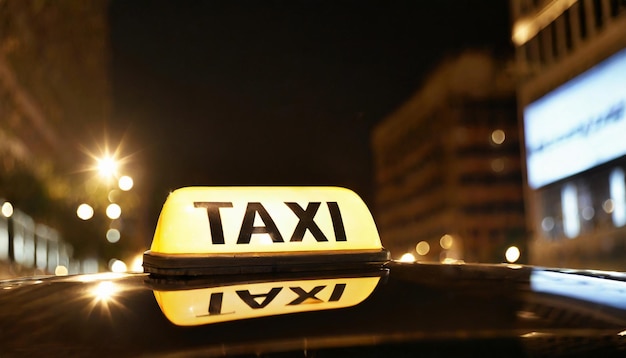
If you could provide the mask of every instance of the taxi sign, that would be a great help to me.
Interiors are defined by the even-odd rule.
[[[383,248],[373,219],[367,207],[357,194],[345,188],[331,187],[189,187],[176,190],[169,195],[161,212],[150,250],[144,254],[144,268],[146,272],[171,275],[194,275],[257,272],[298,271],[316,265],[317,270],[367,264],[380,264],[389,260],[389,252]]]
[[[171,323],[181,326],[191,326],[211,324],[229,321],[304,312],[344,308],[354,306],[362,302],[373,293],[382,278],[387,274],[385,270],[374,272],[343,275],[300,277],[287,278],[281,277],[250,282],[235,282],[207,285],[182,289],[171,288],[166,285],[156,285],[153,289],[154,296],[162,312]]]

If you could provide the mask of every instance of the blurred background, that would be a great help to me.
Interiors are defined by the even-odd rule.
[[[141,270],[141,254],[148,249],[160,209],[170,190],[193,185],[337,185],[355,190],[372,209],[383,243],[394,259],[445,262],[505,262],[564,267],[626,270],[626,110],[626,0],[500,0],[480,1],[282,0],[246,1],[0,0],[0,278],[34,275]]]

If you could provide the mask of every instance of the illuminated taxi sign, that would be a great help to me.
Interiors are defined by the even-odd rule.
[[[155,298],[164,315],[173,323],[180,326],[203,325],[229,321],[302,312],[335,309],[354,306],[365,300],[374,290],[380,280],[380,276],[375,277],[356,277],[279,281],[240,284],[227,286],[172,291],[160,290],[154,290]]]
[[[331,266],[354,263],[387,262],[389,254],[382,246],[373,218],[363,201],[353,192],[347,189],[334,187],[191,187],[177,190],[171,193],[163,206],[150,250],[144,256],[144,267],[147,272],[165,274],[195,275],[213,273],[247,272],[250,267],[267,271],[293,270],[304,265],[327,263]]]

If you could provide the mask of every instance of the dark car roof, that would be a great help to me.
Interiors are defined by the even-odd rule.
[[[427,264],[417,263],[405,264],[393,262],[383,267],[319,272],[171,279],[140,274],[74,276],[4,281],[0,285],[0,351],[3,356],[220,356],[224,355],[297,356],[477,356],[552,356],[562,354],[620,354],[626,351],[626,283],[622,275],[598,272],[553,270],[513,265]],[[293,284],[295,280],[340,280],[358,277],[375,277],[379,282],[362,302],[351,307],[270,315],[202,325],[180,326],[171,322],[157,302],[155,292],[198,292],[196,299],[210,310],[210,299],[201,288],[268,283],[292,293],[297,291]],[[119,290],[110,300],[98,300],[92,292],[103,282],[112,282]],[[315,292],[309,291],[297,304],[315,305]],[[257,300],[256,310],[263,310],[262,302]]]

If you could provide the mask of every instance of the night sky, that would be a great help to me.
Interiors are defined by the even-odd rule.
[[[373,126],[409,98],[440,59],[466,48],[491,48],[500,53],[511,51],[508,0],[373,1],[369,0],[339,1],[266,0],[252,1],[222,0],[193,1],[113,0],[111,7],[111,33],[114,110],[109,132],[125,142],[123,147],[134,154],[132,165],[141,166],[146,174],[137,184],[149,188],[149,204],[157,211],[170,190],[189,185],[336,185],[350,187],[373,205],[373,172],[370,137]]]

